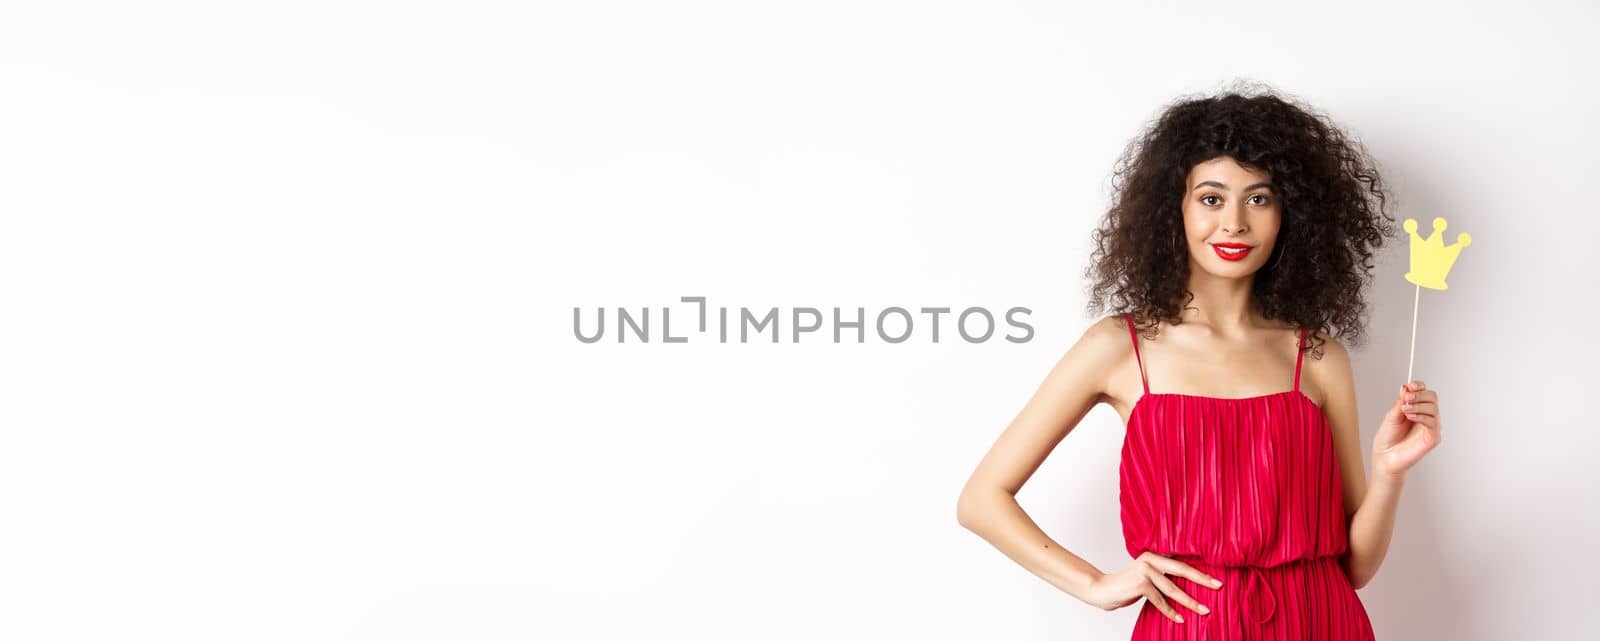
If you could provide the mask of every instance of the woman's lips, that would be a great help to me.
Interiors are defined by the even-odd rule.
[[[1247,245],[1228,243],[1212,245],[1215,252],[1220,258],[1230,261],[1237,261],[1242,260],[1250,254],[1253,248]],[[1230,249],[1242,249],[1242,251],[1229,252],[1224,250],[1225,248]]]

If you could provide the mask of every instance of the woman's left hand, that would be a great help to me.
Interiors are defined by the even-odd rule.
[[[1429,451],[1441,442],[1441,431],[1437,392],[1425,389],[1421,381],[1414,381],[1401,387],[1394,405],[1385,416],[1374,439],[1372,455],[1374,473],[1391,478],[1400,478]]]

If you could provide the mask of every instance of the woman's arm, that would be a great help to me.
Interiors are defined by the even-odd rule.
[[[1349,540],[1349,551],[1345,558],[1345,570],[1354,588],[1362,588],[1375,576],[1385,557],[1393,534],[1395,519],[1403,486],[1403,476],[1384,479],[1375,474],[1371,481],[1371,489],[1366,495],[1360,507],[1350,521]]]
[[[1348,527],[1348,551],[1342,560],[1344,569],[1353,587],[1362,588],[1372,580],[1384,560],[1391,541],[1407,468],[1437,443],[1436,417],[1417,416],[1418,423],[1411,423],[1402,408],[1407,390],[1402,390],[1380,427],[1374,442],[1372,471],[1370,476],[1363,472],[1353,375],[1348,353],[1343,346],[1325,335],[1324,361],[1319,365],[1318,385],[1325,392],[1324,413],[1333,435],[1340,466]],[[1417,391],[1420,411],[1435,415],[1434,393]],[[1396,465],[1396,449],[1406,451],[1398,458],[1404,464]]]
[[[1042,384],[981,460],[960,494],[957,506],[957,520],[1032,573],[1083,601],[1090,585],[1105,573],[1049,538],[1016,502],[1015,495],[1054,448],[1079,422],[1087,412],[1104,399],[1108,374],[1125,358],[1132,359],[1126,327],[1121,319],[1112,315],[1089,327],[1046,376]]]

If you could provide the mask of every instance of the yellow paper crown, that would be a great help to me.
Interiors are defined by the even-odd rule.
[[[1471,236],[1464,232],[1459,234],[1456,243],[1447,247],[1443,245],[1443,232],[1448,225],[1444,217],[1437,217],[1432,220],[1433,232],[1425,241],[1417,235],[1417,220],[1408,218],[1404,221],[1403,226],[1410,236],[1410,271],[1405,274],[1406,280],[1418,286],[1439,290],[1447,290],[1446,277],[1458,257],[1461,250],[1471,244]]]

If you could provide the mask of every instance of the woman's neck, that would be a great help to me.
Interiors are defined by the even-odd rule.
[[[1210,328],[1214,334],[1221,336],[1241,336],[1262,325],[1264,320],[1257,307],[1253,292],[1253,275],[1245,278],[1219,278],[1193,266],[1187,288],[1194,298],[1180,310],[1180,317],[1185,324],[1192,323]]]

